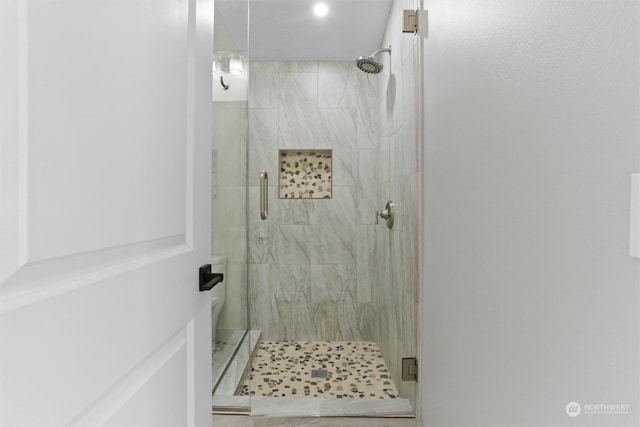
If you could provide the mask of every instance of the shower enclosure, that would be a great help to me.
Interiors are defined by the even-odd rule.
[[[309,16],[294,11],[311,33],[326,24],[339,33],[340,21],[315,22],[311,12],[314,3],[295,1],[216,1],[215,57],[227,65],[227,56],[242,61],[241,74],[234,74],[223,65],[214,75],[216,137],[214,152],[214,254],[229,257],[227,295],[217,333],[222,338],[234,335],[242,338],[230,345],[234,356],[218,370],[224,374],[214,392],[214,411],[274,415],[328,415],[413,416],[417,393],[416,382],[402,375],[403,358],[407,373],[416,372],[411,360],[418,357],[419,263],[421,218],[420,181],[421,136],[416,118],[420,117],[421,33],[402,33],[402,5],[389,1],[372,1],[382,17],[379,31],[364,43],[356,38],[340,41],[355,48],[351,57],[334,57],[318,53],[296,56],[278,35],[277,24],[269,16],[288,16],[293,7],[309,9]],[[371,20],[357,20],[355,31],[370,31]],[[393,227],[386,226],[389,209],[383,213],[389,201],[393,204]],[[260,203],[261,195],[267,197],[268,213]],[[356,58],[374,50],[372,57]],[[264,49],[265,45],[280,47],[274,50]]]
[[[246,33],[247,27],[248,3],[244,1],[226,0],[216,0],[214,15],[214,45],[212,75],[213,80],[214,120],[214,143],[212,149],[212,255],[227,257],[227,269],[224,280],[225,296],[213,336],[213,384],[214,406],[231,410],[245,411],[249,406],[249,399],[234,396],[237,384],[241,380],[250,355],[251,339],[258,339],[248,332],[247,225],[247,173],[246,169],[248,134],[248,49]],[[246,34],[243,38],[230,31],[230,25],[239,25]]]

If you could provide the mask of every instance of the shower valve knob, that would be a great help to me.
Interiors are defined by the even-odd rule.
[[[376,212],[376,219],[375,224],[378,224],[378,218],[381,218],[385,220],[388,228],[392,228],[394,223],[394,209],[395,205],[392,201],[388,201],[386,205],[384,210]]]

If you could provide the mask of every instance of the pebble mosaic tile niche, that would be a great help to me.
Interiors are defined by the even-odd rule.
[[[279,198],[284,199],[328,199],[332,197],[332,150],[328,149],[320,150],[279,150]]]

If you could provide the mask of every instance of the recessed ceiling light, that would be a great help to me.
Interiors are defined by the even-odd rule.
[[[322,17],[328,14],[328,6],[324,3],[317,3],[314,7],[314,12],[317,16]]]

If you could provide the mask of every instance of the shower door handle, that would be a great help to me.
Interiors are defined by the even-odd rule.
[[[266,220],[268,216],[268,177],[267,172],[263,170],[259,175],[260,187],[260,216],[262,220]]]

